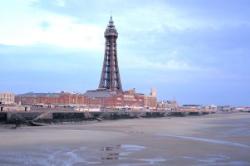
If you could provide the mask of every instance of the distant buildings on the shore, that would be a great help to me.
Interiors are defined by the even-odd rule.
[[[91,94],[84,93],[86,94],[64,92],[56,93],[29,93],[18,95],[11,93],[0,93],[0,111],[3,112],[16,111],[20,112],[35,111],[77,111],[81,112],[94,111],[148,111],[171,112],[250,112],[250,106],[244,106],[238,107],[227,105],[223,106],[209,105],[199,105],[191,104],[179,105],[176,100],[158,101],[157,102],[155,89],[151,91],[150,95],[146,95],[138,93],[133,88],[132,90],[126,91],[120,94],[115,94],[108,96],[103,97],[104,94],[102,94],[98,97],[88,96]]]
[[[16,103],[21,103],[24,105],[28,105],[40,107],[52,107],[59,106],[64,107],[71,106],[69,107],[88,108],[97,108],[120,109],[131,109],[136,110],[147,109],[156,110],[157,104],[157,99],[154,92],[149,95],[145,95],[137,92],[133,89],[128,91],[120,92],[101,90],[94,91],[94,95],[89,91],[84,94],[72,93],[67,92],[55,93],[28,93],[20,95],[17,95],[15,99]]]

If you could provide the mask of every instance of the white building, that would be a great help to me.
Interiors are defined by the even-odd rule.
[[[0,93],[0,104],[6,104],[4,105],[9,104],[14,104],[15,102],[15,94],[11,93]]]
[[[168,111],[172,112],[170,111],[174,112],[179,110],[179,106],[177,102],[174,100],[170,101],[172,100],[168,100],[166,101],[161,101],[157,103],[157,110],[160,111]]]

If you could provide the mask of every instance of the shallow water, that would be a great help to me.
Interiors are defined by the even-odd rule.
[[[230,161],[230,157],[229,156],[221,155],[208,155],[202,158],[200,156],[199,158],[197,157],[183,156],[183,158],[188,160],[193,161],[199,163],[196,165],[203,166],[214,165],[214,166],[218,165],[229,166],[248,166],[249,164],[249,162],[243,161]]]
[[[103,162],[110,160],[127,160],[127,156],[140,151],[141,151],[147,148],[140,145],[124,144],[119,145],[115,145],[105,146],[99,149],[95,149],[86,147],[68,148],[64,147],[39,147],[36,149],[28,149],[24,150],[8,151],[0,152],[0,165],[9,166],[32,165],[37,166],[41,165],[42,166],[52,166],[50,165],[59,166],[70,166],[75,165],[73,166],[82,165],[102,165]],[[138,162],[141,162],[141,164],[152,164],[163,161],[160,159],[138,159]]]
[[[194,141],[207,142],[205,143],[219,144],[223,145],[232,146],[243,148],[250,148],[250,146],[248,145],[242,144],[240,143],[227,141],[223,140],[219,140],[206,138],[196,137],[186,136],[174,135],[162,134],[158,134],[159,136],[172,137],[180,139],[182,139]]]

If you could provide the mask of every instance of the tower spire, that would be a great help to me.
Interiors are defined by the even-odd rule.
[[[110,17],[109,24],[113,24],[113,20],[112,15]]]

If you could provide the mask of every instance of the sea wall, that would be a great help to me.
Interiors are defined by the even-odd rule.
[[[130,119],[139,118],[150,118],[171,117],[196,116],[208,114],[208,112],[175,112],[127,112],[121,111],[113,112],[72,112],[59,111],[55,112],[0,112],[0,122],[5,123],[25,123],[34,122],[47,123],[77,121],[96,120],[100,121],[105,120]]]
[[[0,112],[0,122],[6,122],[7,120],[7,113],[5,112]]]

